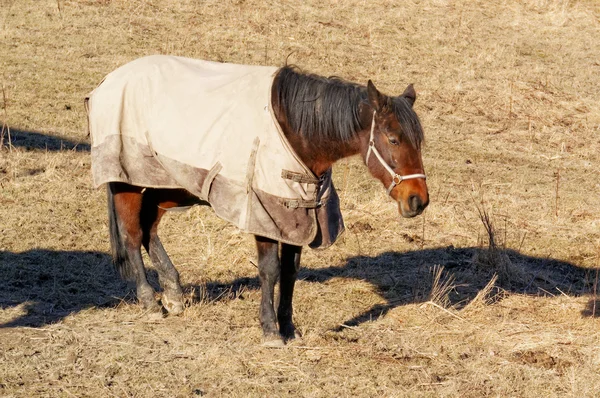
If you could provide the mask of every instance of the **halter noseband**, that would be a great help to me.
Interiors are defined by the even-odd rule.
[[[374,110],[373,115],[372,124],[370,133],[369,146],[366,157],[365,162],[368,168],[368,163],[371,152],[373,152],[383,167],[389,172],[392,177],[392,181],[390,185],[387,189],[387,194],[390,195],[394,187],[398,185],[405,180],[421,178],[426,179],[426,174],[413,174],[402,176],[396,173],[386,162],[381,155],[377,149],[375,145],[374,139],[375,117],[376,113]]]

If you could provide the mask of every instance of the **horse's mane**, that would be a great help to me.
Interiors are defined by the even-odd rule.
[[[304,73],[294,66],[283,66],[277,73],[275,87],[278,103],[283,108],[291,128],[306,139],[326,139],[336,141],[348,141],[356,134],[368,126],[362,126],[360,119],[360,102],[367,102],[367,92],[366,87],[335,77],[326,78],[313,74]],[[423,133],[419,119],[406,99],[402,97],[394,97],[391,104],[404,133],[413,146],[418,148],[423,140]]]

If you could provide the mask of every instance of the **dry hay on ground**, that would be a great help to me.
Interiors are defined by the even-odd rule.
[[[600,112],[597,102],[600,85],[600,9],[594,0],[510,0],[502,2],[433,0],[419,2],[363,1],[313,2],[262,1],[84,0],[31,1],[0,0],[0,120],[10,129],[13,148],[0,149],[0,396],[520,396],[595,396],[600,389],[599,327],[594,289],[598,270],[600,196],[598,183]],[[302,275],[296,289],[295,319],[305,338],[281,350],[261,349],[254,242],[202,208],[169,216],[162,227],[163,240],[186,284],[187,309],[182,316],[151,323],[134,301],[127,285],[119,281],[109,265],[104,193],[91,189],[83,97],[108,72],[137,56],[164,53],[231,62],[280,65],[287,59],[313,72],[364,82],[370,78],[388,93],[400,93],[408,83],[415,83],[419,96],[416,105],[426,131],[425,161],[432,203],[422,217],[402,221],[379,183],[369,178],[358,158],[340,162],[334,172],[348,229],[344,239],[327,251],[304,251]]]

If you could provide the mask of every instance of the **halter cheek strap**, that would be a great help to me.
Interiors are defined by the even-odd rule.
[[[369,145],[365,161],[365,162],[368,167],[368,163],[371,152],[373,152],[381,164],[389,173],[392,177],[392,181],[390,185],[387,189],[387,194],[390,195],[392,190],[403,181],[405,180],[421,178],[426,179],[426,174],[413,174],[402,176],[396,173],[386,162],[381,155],[377,149],[375,145],[374,139],[375,117],[376,113],[374,110],[370,134]]]

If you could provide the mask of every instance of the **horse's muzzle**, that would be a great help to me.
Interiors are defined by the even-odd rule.
[[[429,201],[428,195],[424,200],[420,195],[410,195],[406,202],[402,201],[402,200],[398,202],[399,206],[399,210],[401,215],[406,218],[411,218],[421,214],[428,205]]]

